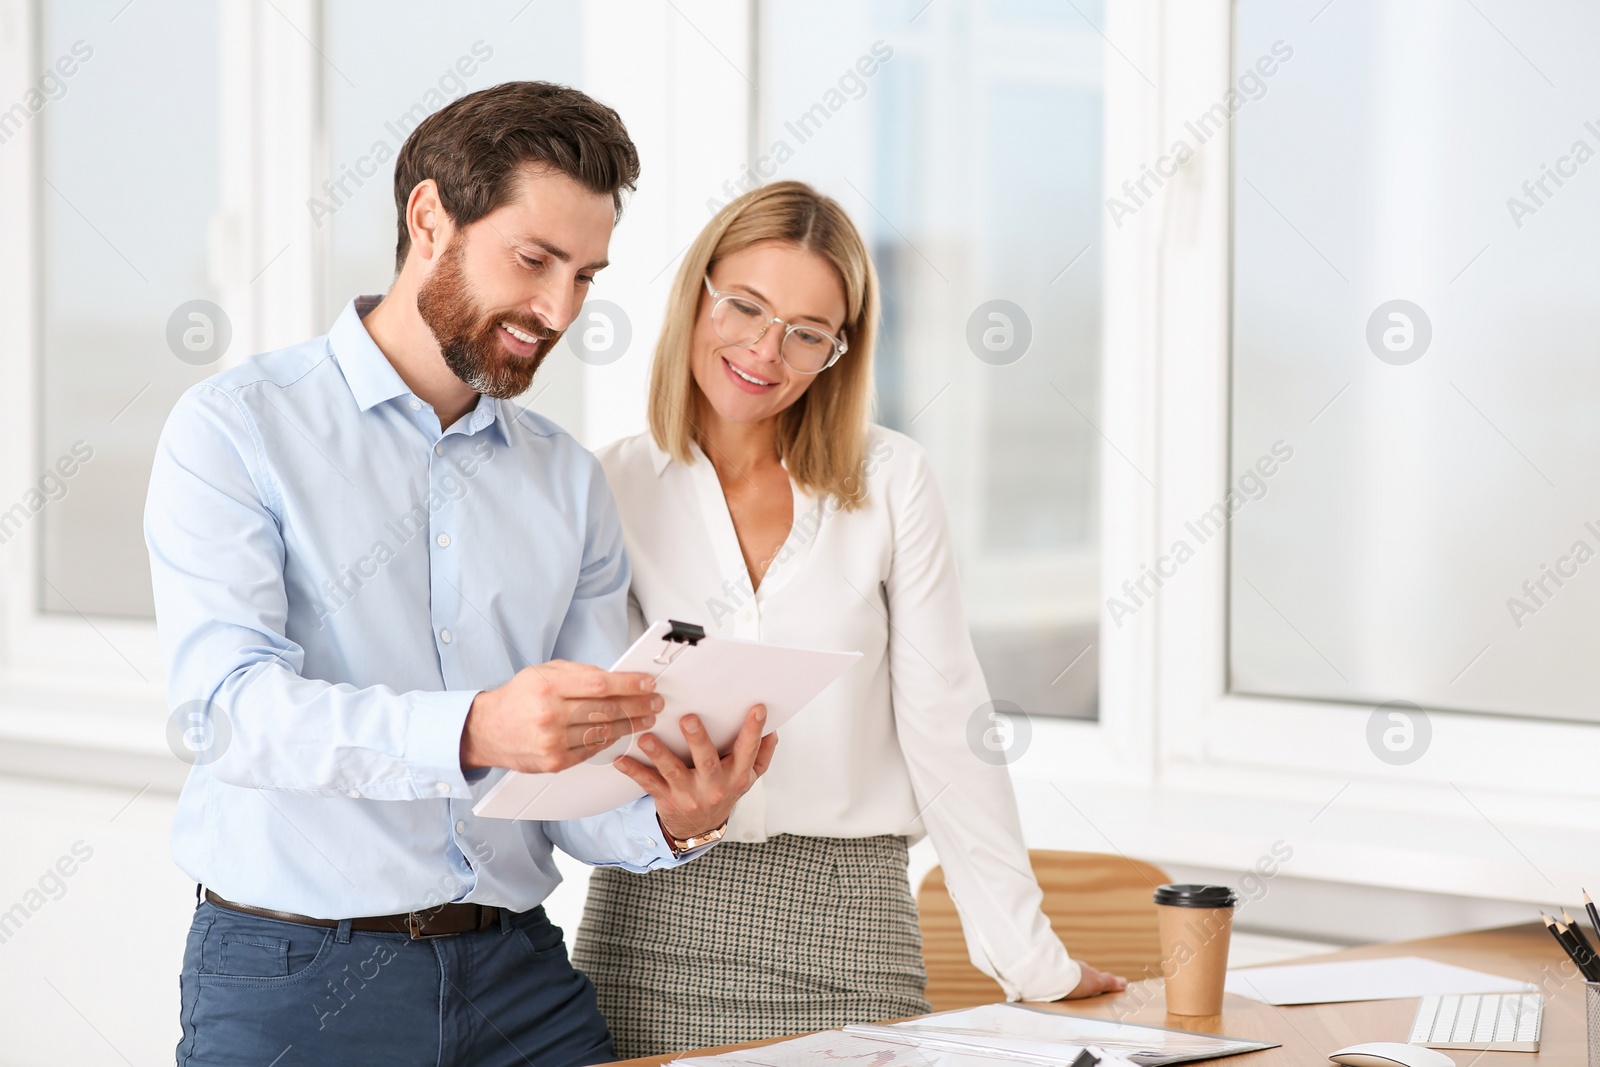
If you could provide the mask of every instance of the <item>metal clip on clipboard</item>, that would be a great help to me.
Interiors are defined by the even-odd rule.
[[[676,647],[664,645],[653,659],[653,663],[669,666],[681,655],[685,648],[693,646],[705,637],[705,629],[701,626],[674,620],[667,620],[672,628],[663,637],[663,641],[674,643]]]

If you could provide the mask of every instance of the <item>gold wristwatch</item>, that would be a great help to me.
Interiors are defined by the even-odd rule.
[[[675,858],[680,858],[689,852],[720,840],[727,831],[727,821],[717,828],[683,839],[676,838],[665,827],[658,817],[658,823],[661,827],[663,835]]]

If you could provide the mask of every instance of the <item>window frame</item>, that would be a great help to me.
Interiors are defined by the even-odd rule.
[[[1228,548],[1219,537],[1210,542],[1122,626],[1101,610],[1101,723],[1033,722],[1033,745],[1012,769],[1029,846],[1117,852],[1210,870],[1246,870],[1274,846],[1293,840],[1295,878],[1542,903],[1569,893],[1595,859],[1592,828],[1600,807],[1600,781],[1579,771],[1600,757],[1600,725],[1432,710],[1433,742],[1424,759],[1401,768],[1380,762],[1366,747],[1367,706],[1235,695],[1227,690]],[[1183,521],[1223,498],[1231,479],[1232,131],[1226,141],[1215,136],[1157,197],[1117,229],[1108,225],[1102,431],[1115,446],[1103,459],[1102,596],[1108,596],[1179,537]],[[1182,124],[1224,97],[1234,69],[1234,0],[1165,5],[1154,0],[1109,3],[1104,33],[1124,59],[1107,59],[1107,191],[1115,190],[1183,136]],[[1153,488],[1127,472],[1132,465],[1149,474]],[[1337,801],[1337,815],[1317,821]]]
[[[311,191],[311,157],[320,136],[314,105],[319,85],[314,54],[299,35],[299,26],[312,26],[317,0],[221,5],[220,56],[222,123],[214,142],[221,158],[222,201],[211,221],[214,238],[210,267],[219,280],[219,302],[230,311],[234,339],[218,370],[250,354],[313,335],[311,289],[314,246],[305,203]],[[39,522],[30,520],[0,551],[7,578],[0,590],[0,740],[67,751],[88,748],[126,754],[149,775],[148,757],[165,750],[161,726],[165,716],[164,675],[154,621],[48,612],[41,609]],[[39,360],[42,320],[41,255],[41,120],[48,103],[0,151],[0,218],[17,237],[17,254],[0,262],[0,316],[17,325],[0,336],[0,374],[16,386],[0,395],[0,500],[15,501],[37,480],[43,463]],[[42,0],[0,0],[0,100],[18,101],[43,73]],[[81,773],[91,780],[124,780],[128,775],[98,762]],[[259,267],[281,247],[268,272]]]
[[[1225,761],[1213,754],[1208,761],[1251,776],[1273,768],[1350,777],[1339,768],[1366,758],[1365,723],[1376,705],[1335,700],[1233,693],[1227,688],[1229,604],[1227,557],[1195,595],[1206,618],[1219,624],[1205,635],[1205,648],[1175,648],[1170,660],[1190,696],[1184,708],[1187,721],[1204,730],[1204,747],[1237,753]],[[1546,824],[1555,826],[1585,803],[1600,798],[1600,784],[1577,769],[1600,756],[1600,723],[1489,712],[1424,708],[1434,730],[1428,755],[1408,768],[1385,768],[1371,780],[1403,783],[1401,789],[1420,805],[1453,794],[1451,782],[1472,782],[1513,807],[1523,797],[1542,797],[1553,805]],[[1202,459],[1212,472],[1204,502],[1196,495],[1174,500],[1175,514],[1190,514],[1221,499],[1227,489],[1231,438],[1232,279],[1234,262],[1230,216],[1226,250],[1214,250],[1212,258],[1229,279],[1227,331],[1218,346],[1209,343],[1176,353],[1176,360],[1195,359],[1208,367],[1207,374],[1225,383],[1222,402],[1199,431],[1207,452]],[[1237,0],[1227,0],[1229,67],[1224,79],[1237,76]],[[1233,193],[1233,145],[1230,137],[1227,172],[1222,183],[1231,217]],[[1185,767],[1205,763],[1197,743],[1174,754]],[[1296,729],[1287,731],[1273,719],[1293,714]],[[1174,482],[1199,473],[1201,458],[1195,460]],[[1572,753],[1576,760],[1549,760],[1552,752]],[[1171,388],[1188,388],[1190,383],[1175,379]],[[1190,113],[1205,105],[1195,96]],[[1225,79],[1212,92],[1219,94],[1228,87]],[[1223,441],[1219,452],[1210,442]]]
[[[1108,690],[1101,703],[1109,735],[1148,743],[1153,783],[1165,788],[1319,803],[1355,782],[1400,814],[1463,814],[1461,782],[1500,815],[1539,826],[1567,826],[1600,798],[1600,780],[1578,770],[1600,757],[1600,725],[1430,710],[1434,740],[1425,758],[1400,768],[1373,759],[1364,736],[1372,706],[1239,695],[1227,691],[1228,549],[1220,538],[1208,543],[1148,605],[1120,628],[1102,612],[1103,674]],[[1148,328],[1150,345],[1107,343],[1105,433],[1136,462],[1146,459],[1157,488],[1148,506],[1125,477],[1117,481],[1115,453],[1106,462],[1103,590],[1108,596],[1180,535],[1183,518],[1202,512],[1228,492],[1230,461],[1233,158],[1231,128],[1225,146],[1214,138],[1150,206],[1125,225],[1126,248],[1111,239],[1109,265],[1120,251],[1147,268],[1139,292],[1127,292],[1128,273],[1108,275],[1108,327],[1127,337]],[[1132,108],[1117,98],[1152,94],[1136,79],[1108,92],[1108,131],[1130,121],[1150,133],[1143,161],[1108,150],[1108,167],[1125,158],[1123,171],[1107,178],[1108,191],[1179,138],[1183,122],[1221,99],[1233,78],[1235,6],[1232,0],[1208,0],[1190,5],[1112,4],[1107,33],[1130,57],[1155,56],[1160,99],[1149,108]],[[1153,293],[1153,323],[1135,322],[1143,295]],[[1113,773],[1100,776],[1130,784],[1140,777]],[[1551,761],[1552,751],[1571,753],[1576,759]],[[1149,36],[1183,45],[1166,49]]]

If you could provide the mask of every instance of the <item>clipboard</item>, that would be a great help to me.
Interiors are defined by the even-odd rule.
[[[697,713],[719,753],[729,750],[751,705],[764,704],[767,710],[766,734],[788,722],[859,659],[862,653],[802,649],[706,635],[701,626],[671,620],[654,622],[611,668],[615,671],[646,673],[655,677],[664,706],[650,732],[687,763],[690,752],[677,723],[685,713]],[[637,746],[638,733],[620,738],[579,765],[554,773],[507,772],[473,807],[473,814],[489,818],[555,820],[582,818],[602,814],[646,795],[632,780],[610,765],[625,754],[650,767],[654,764]]]

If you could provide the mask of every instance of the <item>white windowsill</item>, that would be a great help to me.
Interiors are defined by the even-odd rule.
[[[1600,802],[1558,795],[1536,805],[1504,803],[1481,783],[1399,784],[1374,776],[1259,772],[1249,768],[1169,765],[1157,785],[1092,780],[1095,771],[1074,755],[1088,727],[1083,724],[1035,720],[1031,747],[1012,770],[1029,847],[1120,853],[1157,863],[1247,872],[1281,842],[1294,853],[1279,872],[1293,878],[1484,899],[1572,906],[1600,868],[1600,835],[1586,828],[1600,826]],[[1543,813],[1537,822],[1526,817],[1529,809]]]
[[[0,690],[0,772],[100,786],[146,788],[173,794],[180,790],[189,768],[167,747],[165,704],[156,696],[94,686],[74,686],[8,681]]]

